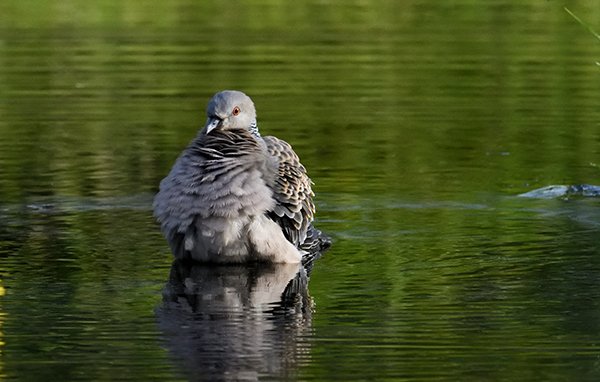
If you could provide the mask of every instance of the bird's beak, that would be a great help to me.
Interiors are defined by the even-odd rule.
[[[221,119],[217,117],[209,117],[205,126],[206,128],[206,134],[208,134],[222,123],[222,119]]]

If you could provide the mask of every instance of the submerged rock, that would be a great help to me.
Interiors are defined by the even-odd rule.
[[[581,185],[552,185],[537,189],[524,193],[518,195],[519,197],[547,199],[572,197],[576,196],[585,197],[600,197],[600,186],[583,184]]]

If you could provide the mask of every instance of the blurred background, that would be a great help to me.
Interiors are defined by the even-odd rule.
[[[395,1],[391,0],[308,1],[250,0],[229,1],[6,0],[0,1],[0,380],[163,380],[202,379],[202,367],[178,364],[178,352],[169,347],[160,313],[172,258],[150,211],[153,194],[180,152],[204,124],[206,102],[220,89],[239,89],[254,98],[262,135],[275,135],[291,143],[315,183],[318,227],[332,236],[335,245],[314,265],[309,286],[312,315],[284,341],[301,344],[292,354],[293,361],[224,379],[371,380],[597,380],[600,376],[600,203],[590,198],[524,199],[515,195],[551,184],[600,184],[600,41],[565,11],[565,6],[591,27],[600,30],[600,5],[594,0]],[[268,348],[281,336],[266,336],[261,343]],[[272,312],[254,317],[263,324]]]

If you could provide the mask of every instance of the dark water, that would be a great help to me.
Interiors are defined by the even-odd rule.
[[[551,184],[600,184],[600,134],[600,43],[555,1],[349,1],[345,2],[203,1],[148,2],[3,0],[0,4],[0,380],[114,381],[149,380],[395,380],[432,381],[599,380],[600,372],[600,202],[594,198],[525,199],[515,195]],[[332,249],[314,265],[310,277],[291,266],[182,269],[175,266],[150,212],[151,197],[178,154],[204,122],[204,105],[215,91],[230,88],[246,91],[257,104],[261,131],[291,141],[315,181],[318,225],[336,240]],[[592,1],[579,1],[568,7],[597,30],[599,9]]]

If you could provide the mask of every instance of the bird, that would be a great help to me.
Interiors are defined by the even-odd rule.
[[[258,129],[255,106],[250,97],[238,90],[224,90],[215,94],[209,102],[206,110],[207,118],[205,125],[178,157],[168,175],[161,181],[153,202],[154,214],[176,260],[226,264],[256,262],[279,263],[299,263],[312,260],[331,245],[330,238],[312,225],[316,210],[313,198],[312,182],[298,156],[287,142],[272,136],[262,136]]]

